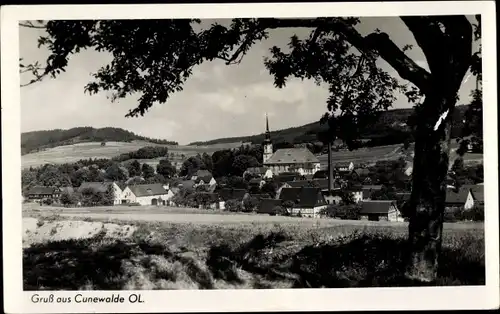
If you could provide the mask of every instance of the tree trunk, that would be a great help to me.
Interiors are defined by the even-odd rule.
[[[450,139],[452,123],[453,109],[456,102],[456,94],[454,90],[444,92],[440,90],[433,95],[427,95],[418,113],[419,121],[416,131],[415,152],[412,179],[411,211],[409,227],[410,257],[406,277],[421,282],[432,282],[437,279],[438,259],[441,249],[443,221],[446,193],[446,179],[449,165]],[[443,115],[447,110],[446,118],[442,119]]]

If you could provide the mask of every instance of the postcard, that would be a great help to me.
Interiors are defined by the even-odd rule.
[[[3,264],[5,313],[305,311],[488,309],[499,308],[497,104],[495,3],[491,1],[422,2],[75,5],[2,6],[1,11]]]

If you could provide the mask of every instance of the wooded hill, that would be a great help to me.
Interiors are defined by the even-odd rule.
[[[363,134],[363,139],[367,140],[366,146],[390,145],[402,143],[406,140],[413,141],[410,128],[406,125],[410,116],[414,110],[410,108],[408,109],[395,109],[386,111],[381,113],[377,123],[368,131]],[[271,131],[271,137],[274,143],[287,143],[296,144],[309,143],[317,141],[317,135],[324,127],[318,121],[297,127],[293,127],[281,130]],[[260,144],[264,139],[264,133],[256,135],[215,139],[204,142],[194,142],[188,145],[208,145],[238,142],[248,142],[256,144]],[[454,127],[452,133],[453,138],[458,137],[462,128],[462,122],[468,105],[455,106],[454,117]]]
[[[59,129],[38,131],[26,132],[21,134],[21,151],[23,155],[35,151],[42,149],[87,142],[105,142],[109,141],[118,142],[130,142],[136,140],[140,140],[158,144],[173,145],[178,145],[178,142],[159,139],[154,139],[138,135],[126,130],[119,128],[107,127],[103,128],[83,127],[78,127],[66,130]]]

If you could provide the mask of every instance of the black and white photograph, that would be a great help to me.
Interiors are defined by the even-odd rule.
[[[219,294],[206,309],[292,309],[290,303],[312,309],[334,310],[340,300],[307,301],[307,297],[320,291],[325,299],[332,293],[372,293],[371,301],[386,288],[433,290],[437,301],[440,287],[454,287],[448,300],[464,305],[469,293],[459,289],[479,288],[473,307],[492,308],[498,306],[498,193],[496,69],[494,3],[489,1],[449,3],[439,12],[436,5],[387,2],[379,14],[361,6],[376,8],[379,3],[343,4],[311,4],[289,4],[288,15],[283,5],[235,4],[233,16],[224,5],[175,5],[153,5],[143,10],[120,6],[90,10],[91,5],[56,9],[2,10],[2,64],[11,63],[2,73],[2,162],[5,241],[11,237],[12,261],[4,255],[4,275],[15,265],[16,287],[24,311],[96,311],[121,311],[134,306],[134,311],[168,311],[174,291],[216,290],[242,292],[235,306],[217,304],[230,295]],[[191,303],[203,293],[172,302],[175,311],[201,309]],[[4,37],[7,13],[13,40]],[[351,307],[364,308],[361,294]],[[272,304],[273,291],[285,291]],[[4,86],[4,75],[12,75],[12,82]],[[400,302],[413,298],[409,292]],[[154,301],[147,293],[155,289]],[[383,299],[392,299],[386,290]]]

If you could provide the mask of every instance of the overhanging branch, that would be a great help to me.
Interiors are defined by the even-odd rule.
[[[373,33],[364,37],[351,25],[347,23],[341,18],[335,18],[331,19],[262,19],[261,24],[267,28],[305,27],[308,28],[323,28],[326,30],[342,34],[346,40],[364,54],[370,54],[376,52],[397,71],[401,78],[405,79],[413,83],[424,93],[429,89],[431,74],[407,56],[402,50],[397,47],[387,34],[383,33]]]

